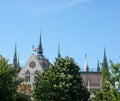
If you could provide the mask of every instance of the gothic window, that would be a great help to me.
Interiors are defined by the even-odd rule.
[[[28,69],[25,74],[25,82],[30,82],[30,73]]]
[[[37,76],[39,72],[37,69],[34,74],[34,82],[38,81],[37,80]]]

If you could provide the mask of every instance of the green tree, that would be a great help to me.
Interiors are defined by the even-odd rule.
[[[34,97],[36,100],[37,101],[88,101],[90,93],[88,91],[83,85],[83,82],[80,73],[79,67],[72,58],[66,57],[64,58],[57,58],[54,63],[54,65],[52,65],[44,72],[45,73],[39,74],[37,81],[38,80],[35,84]]]
[[[110,62],[110,69],[111,73],[110,71],[111,83],[112,85],[117,91],[119,87],[120,89],[120,63],[118,63],[114,64],[111,60]]]
[[[15,95],[16,97],[18,85],[20,84],[20,80],[17,80],[16,75],[17,70],[16,70],[12,67],[10,67],[12,66],[8,64],[8,59],[7,61],[4,57],[0,56],[0,101],[14,101]]]
[[[111,88],[110,87],[110,77],[109,68],[106,55],[106,51],[104,49],[104,54],[102,66],[102,83],[101,88],[103,96],[102,100],[103,98],[103,101],[110,101],[111,94],[110,96],[109,93],[109,92]]]
[[[120,63],[114,64],[111,60],[110,62],[110,66],[108,66],[106,55],[105,51],[104,50],[104,54],[102,66],[102,78],[101,91],[95,91],[94,93],[95,97],[91,100],[96,101],[120,101],[120,93],[116,90],[116,86],[118,88],[120,88],[120,74],[119,70],[120,66]]]
[[[31,99],[29,95],[26,95],[22,93],[18,93],[14,100],[15,101],[31,101]]]
[[[96,91],[95,93],[95,97],[93,98],[94,100],[92,101],[97,101],[99,98],[99,101],[111,101],[111,97],[110,92],[111,88],[110,83],[110,77],[109,68],[106,55],[106,51],[104,48],[104,52],[103,61],[101,65],[102,65],[102,71],[101,69],[102,73],[102,78],[101,87],[101,91]]]
[[[111,84],[114,89],[113,88],[114,92],[114,97],[115,101],[120,100],[120,63],[118,63],[114,64],[110,59],[110,80]]]

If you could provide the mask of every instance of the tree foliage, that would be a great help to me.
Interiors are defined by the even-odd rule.
[[[110,66],[108,66],[108,64],[106,55],[106,51],[104,49],[104,55],[102,65],[102,77],[101,90],[99,91],[97,91],[93,94],[95,94],[95,98],[94,96],[93,101],[119,101],[120,99],[120,93],[116,91],[116,86],[119,87],[120,87],[119,85],[120,83],[120,75],[119,70],[120,64],[114,64],[111,60],[110,62]],[[117,86],[116,84],[117,82]]]
[[[0,101],[17,101],[18,95],[19,95],[21,94],[17,92],[18,88],[18,86],[21,82],[22,81],[18,79],[17,76],[18,69],[15,69],[11,66],[13,65],[8,64],[8,60],[1,56],[0,57]]]
[[[22,93],[18,93],[16,97],[15,96],[14,101],[31,101],[31,97],[28,95]]]
[[[31,96],[32,94],[31,86],[27,84],[22,83],[22,85],[21,83],[18,87],[18,92],[19,92],[26,95]]]
[[[88,101],[89,97],[89,93],[87,89],[83,86],[83,82],[80,73],[79,66],[75,63],[73,59],[68,57],[64,57],[66,58],[57,58],[54,63],[54,65],[52,65],[43,73],[38,76],[37,80],[38,80],[35,85],[34,96],[34,97],[36,100],[37,101]]]
[[[103,92],[100,92],[100,95],[102,95],[101,100],[106,101],[110,101],[110,96],[112,95],[109,94],[111,89],[110,78],[109,68],[106,55],[106,51],[104,49],[104,54],[102,66],[102,80],[101,91]]]
[[[110,72],[111,70],[110,74],[111,80],[110,78],[112,86],[117,90],[120,88],[120,63],[118,63],[114,64],[111,60],[110,63]]]
[[[120,92],[118,92],[118,91],[120,87],[120,70],[119,72],[120,68],[120,63],[119,63],[114,64],[111,60],[110,62],[110,66],[106,68],[103,67],[102,70],[102,80],[101,91],[97,91],[97,90],[94,92],[95,96],[92,100],[95,101],[120,101]],[[110,72],[107,71],[109,70]]]

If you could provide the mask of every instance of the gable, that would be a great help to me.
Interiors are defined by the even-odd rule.
[[[23,74],[27,71],[30,71],[30,74],[34,74],[36,71],[43,72],[44,71],[43,67],[42,67],[34,54],[33,52],[24,66],[21,70],[19,74],[21,75],[25,75]]]

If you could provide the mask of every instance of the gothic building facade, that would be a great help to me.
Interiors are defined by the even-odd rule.
[[[36,81],[37,74],[41,72],[41,73],[44,72],[44,71],[50,64],[49,60],[47,59],[46,58],[43,54],[43,50],[42,45],[41,36],[40,34],[40,39],[38,47],[36,48],[33,47],[33,51],[30,56],[26,63],[25,62],[24,68],[23,66],[18,74],[18,77],[23,79],[22,85],[23,84],[25,84],[30,85],[30,86],[33,90],[34,86],[34,84]],[[101,80],[102,78],[101,73],[99,68],[97,69],[99,70],[95,72],[89,71],[89,68],[87,60],[87,55],[85,55],[85,60],[84,71],[81,71],[81,75],[83,79],[83,82],[84,86],[88,88],[88,90],[95,89],[100,89]],[[14,55],[13,64],[16,69],[17,65],[19,68],[19,57],[17,60],[16,44],[15,46],[15,51]],[[60,46],[58,46],[58,58],[61,57],[60,50]],[[35,54],[35,50],[36,52],[38,54]],[[99,67],[99,63],[98,66]]]
[[[34,50],[34,46],[33,49],[33,51],[29,58],[24,66],[25,67],[22,67],[18,75],[18,77],[22,78],[24,80],[23,83],[23,84],[27,84],[31,86],[32,90],[34,86],[33,86],[36,81],[37,74],[41,72],[41,73],[44,72],[44,71],[50,64],[49,60],[45,58],[44,54],[43,56],[43,51],[41,39],[41,34],[40,36],[40,40],[38,48],[35,48]],[[36,55],[34,52],[35,51],[38,53]]]

